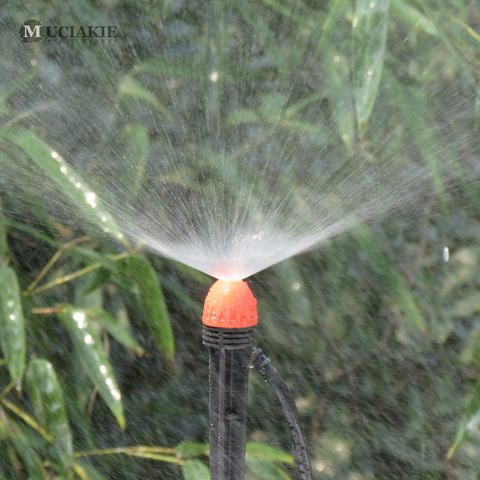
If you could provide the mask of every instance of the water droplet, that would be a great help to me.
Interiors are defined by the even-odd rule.
[[[449,249],[448,247],[444,247],[443,252],[443,259],[446,263],[447,262],[449,261]]]
[[[93,344],[93,340],[91,336],[92,335],[87,334],[84,339],[86,344]]]
[[[219,77],[219,72],[215,71],[214,71],[210,74],[209,78],[212,82],[216,83]]]
[[[340,58],[337,54],[335,57],[334,55],[334,60],[335,62],[339,62],[340,60]]]

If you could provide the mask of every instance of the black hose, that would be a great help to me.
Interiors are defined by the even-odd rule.
[[[292,395],[288,387],[270,361],[263,353],[261,349],[258,349],[253,346],[250,362],[258,373],[267,381],[281,405],[285,419],[290,431],[293,444],[296,462],[300,480],[313,480],[312,470],[308,454],[306,438],[298,411]]]

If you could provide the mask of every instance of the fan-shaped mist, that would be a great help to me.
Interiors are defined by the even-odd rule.
[[[406,88],[400,105],[398,94],[399,74],[384,71],[367,135],[356,135],[353,96],[339,97],[338,92],[349,91],[352,57],[338,33],[332,33],[327,43],[315,21],[300,30],[295,20],[273,10],[256,17],[254,8],[212,1],[206,8],[208,31],[196,27],[189,9],[164,26],[157,20],[139,20],[136,30],[121,31],[122,18],[89,18],[90,23],[118,24],[122,39],[86,42],[44,38],[47,56],[24,48],[17,71],[3,71],[4,81],[21,79],[26,71],[37,77],[34,85],[15,100],[27,113],[11,120],[12,126],[23,122],[36,130],[58,162],[57,168],[80,194],[81,209],[103,209],[99,220],[115,224],[131,243],[140,244],[224,280],[244,278],[279,261],[313,247],[361,222],[382,219],[424,202],[428,195],[441,195],[457,177],[475,176],[456,144],[451,127],[470,119],[469,93],[474,83],[465,75],[452,80],[452,92],[442,92],[442,103],[462,102],[456,117],[434,119],[437,130],[422,129],[429,101],[438,101],[430,91],[420,97]],[[0,176],[6,191],[46,189],[41,176],[33,178],[35,169],[26,158],[4,169]],[[64,201],[57,190],[42,195],[51,215],[62,211]],[[406,134],[412,136],[410,151],[395,148]],[[77,17],[70,11],[71,23],[85,23],[88,11]],[[419,117],[404,119],[412,104]],[[43,12],[45,22],[55,23],[52,13]],[[401,117],[409,130],[397,127]],[[370,147],[369,136],[375,137],[375,148]]]

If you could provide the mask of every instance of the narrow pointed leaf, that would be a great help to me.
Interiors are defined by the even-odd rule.
[[[467,408],[455,437],[454,441],[447,454],[448,458],[451,458],[455,451],[466,437],[471,434],[478,432],[480,424],[480,379],[476,384],[473,394],[468,404]]]
[[[437,30],[434,24],[418,10],[403,0],[391,0],[391,11],[394,17],[411,27],[422,31],[432,36],[438,36]]]
[[[0,267],[0,340],[3,353],[6,359],[12,380],[15,380],[18,389],[20,388],[25,364],[26,348],[24,315],[23,314],[20,291],[16,274],[11,268],[5,267]]]
[[[4,137],[27,153],[31,158],[48,176],[62,193],[71,200],[89,221],[98,226],[106,233],[117,239],[123,240],[123,234],[110,214],[104,203],[81,176],[55,151],[40,138],[28,131],[13,127],[0,131]]]
[[[350,60],[348,54],[342,48],[338,48],[338,41],[327,41],[324,47],[323,58],[324,72],[327,82],[329,100],[340,137],[350,151],[355,137],[355,113],[352,94],[352,87],[350,77]]]
[[[344,7],[347,0],[331,0],[329,3],[329,9],[325,20],[322,27],[322,32],[318,47],[319,51],[323,46],[329,33],[337,21]]]
[[[45,474],[43,468],[41,459],[25,436],[21,432],[19,428],[15,428],[16,432],[14,433],[10,433],[8,439],[22,460],[28,472],[30,480],[46,480]]]
[[[134,161],[126,162],[127,170],[127,178],[129,189],[129,201],[133,204],[141,188],[142,182],[145,174],[145,170],[148,158],[149,140],[147,128],[137,123],[127,125],[124,132],[127,137],[127,158],[135,159]]]
[[[139,345],[126,328],[119,324],[117,320],[110,315],[104,310],[100,308],[90,308],[86,311],[92,318],[97,320],[108,333],[120,343],[129,349],[140,355],[144,354],[143,348]]]
[[[180,457],[184,458],[195,457],[208,454],[209,446],[208,444],[184,441],[178,444],[175,448],[175,454]]]
[[[73,340],[77,352],[90,378],[116,418],[121,428],[125,429],[125,422],[120,392],[109,360],[105,352],[98,332],[92,324],[92,319],[85,310],[79,309],[72,306],[67,306],[63,312],[59,314],[60,319],[69,331]]]
[[[373,267],[382,280],[385,288],[395,300],[402,310],[405,316],[409,318],[413,325],[423,332],[426,331],[425,323],[422,315],[419,310],[411,293],[398,271],[396,266],[381,243],[366,226],[358,226],[356,229],[356,236],[363,250],[368,256],[372,263]]]
[[[157,346],[171,359],[173,359],[175,347],[172,329],[167,309],[160,283],[154,270],[149,261],[142,255],[133,255],[128,258],[128,269],[130,274],[138,286],[141,304],[144,315]]]
[[[138,101],[150,106],[154,108],[163,115],[168,115],[168,112],[164,106],[160,101],[154,94],[144,87],[135,79],[130,75],[126,75],[122,81],[119,86],[119,91],[120,95],[131,98]]]
[[[72,438],[63,397],[63,393],[51,363],[43,359],[34,359],[30,364],[26,374],[26,378],[36,417],[40,425],[48,431],[52,437],[54,446],[58,455],[58,459],[67,470],[72,466],[73,457]]]
[[[7,223],[3,213],[1,201],[0,202],[0,265],[2,264],[4,259],[6,258],[8,253],[7,232]]]
[[[289,464],[294,466],[295,462],[294,457],[289,453],[283,451],[277,448],[262,443],[254,442],[249,442],[246,446],[246,451],[247,457],[255,457],[274,462],[280,462]]]
[[[210,473],[209,469],[205,464],[198,460],[186,460],[182,465],[182,473],[185,480],[210,480]]]
[[[290,478],[280,467],[273,463],[267,460],[256,458],[248,457],[246,460],[246,465],[249,470],[253,473],[261,480],[290,480]]]
[[[358,127],[361,136],[365,133],[368,121],[372,111],[380,81],[383,66],[387,33],[389,0],[355,0],[355,17],[353,23],[353,87]]]

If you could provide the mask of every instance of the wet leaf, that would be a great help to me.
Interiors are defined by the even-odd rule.
[[[175,454],[180,457],[185,458],[193,457],[197,457],[201,455],[207,455],[209,450],[209,445],[203,443],[189,442],[185,441],[178,444],[175,448]]]
[[[331,0],[329,3],[329,7],[327,15],[322,27],[322,32],[320,40],[318,45],[318,49],[321,50],[328,36],[330,31],[337,21],[344,7],[347,0]]]
[[[15,380],[18,390],[21,386],[21,381],[25,365],[26,346],[25,331],[25,324],[21,301],[21,295],[16,274],[11,268],[5,267],[0,267],[0,340],[3,352],[6,359],[12,380]]]
[[[145,169],[148,157],[149,141],[148,132],[145,127],[137,123],[127,125],[123,134],[127,137],[127,149],[126,156],[132,160],[126,163],[127,168],[126,171],[126,182],[129,187],[129,199],[132,204],[134,202],[141,188],[145,173]]]
[[[23,435],[18,427],[16,427],[14,432],[9,433],[8,439],[24,463],[31,480],[46,480],[45,474],[43,468],[41,459],[29,442],[27,438]]]
[[[173,334],[165,301],[161,287],[155,271],[148,260],[142,255],[137,254],[131,256],[127,259],[128,271],[138,286],[141,306],[146,320],[156,344],[164,354],[173,360],[175,348]]]
[[[339,44],[334,37],[331,41],[327,41],[323,49],[323,57],[324,73],[327,81],[328,91],[328,97],[331,104],[334,118],[335,119],[340,137],[348,149],[351,149],[355,136],[355,113],[352,94],[352,87],[350,79],[350,60],[347,52],[343,49],[338,47]]]
[[[54,370],[51,363],[43,359],[33,359],[30,364],[26,374],[26,378],[36,417],[40,425],[48,431],[53,439],[53,444],[57,452],[59,459],[64,467],[68,470],[72,465],[73,457],[72,438],[69,425],[62,391]]]
[[[262,443],[254,442],[249,442],[246,446],[246,453],[247,457],[255,457],[274,462],[280,462],[289,464],[294,466],[295,462],[294,457],[290,454],[279,449]]]
[[[273,267],[282,286],[283,296],[289,311],[290,318],[295,322],[301,325],[312,325],[311,305],[305,289],[305,283],[302,277],[299,269],[294,259],[290,258],[281,262]]]
[[[3,212],[1,200],[0,201],[0,266],[8,254],[7,231],[7,224]]]
[[[437,36],[438,34],[437,30],[434,24],[418,10],[403,0],[391,0],[390,6],[392,15],[396,18],[412,28],[418,29],[431,36]]]
[[[144,87],[134,78],[130,75],[126,75],[123,79],[119,86],[119,94],[123,97],[128,97],[155,108],[158,112],[167,117],[168,112],[164,106],[154,94]]]
[[[87,218],[105,232],[117,239],[123,240],[123,234],[109,213],[102,201],[79,174],[55,151],[51,148],[41,139],[29,131],[16,128],[0,129],[1,135],[25,151],[32,159],[48,176],[56,185],[61,192],[68,197],[83,214]]]
[[[185,480],[210,480],[210,473],[209,469],[205,464],[198,460],[186,460],[182,465],[182,473]]]
[[[101,308],[89,308],[86,312],[94,319],[96,319],[109,334],[128,349],[132,350],[139,355],[144,355],[144,350],[135,340],[127,329],[118,323],[118,321]]]
[[[389,0],[355,0],[355,17],[353,23],[353,87],[358,127],[361,137],[365,134],[367,124],[373,108],[379,85],[383,66],[387,33]]]
[[[438,132],[431,132],[430,126],[433,122],[433,117],[431,113],[426,99],[421,89],[415,87],[411,88],[406,87],[400,84],[389,69],[385,69],[385,79],[394,95],[395,102],[400,110],[407,126],[413,136],[432,177],[443,204],[445,205],[446,201],[445,196],[445,189],[442,177],[439,159],[439,152],[443,152],[441,157],[443,166],[445,167],[455,161],[453,152],[447,148]],[[446,156],[444,152],[449,152]]]
[[[383,281],[384,288],[390,293],[402,310],[405,316],[409,318],[413,325],[423,332],[426,330],[425,322],[416,304],[411,292],[407,287],[396,266],[381,243],[366,226],[358,226],[355,230],[357,238],[363,251],[367,254],[372,263],[372,266]]]
[[[249,470],[253,473],[261,480],[290,480],[290,478],[280,467],[273,463],[267,460],[256,458],[248,457],[246,460],[246,465]]]
[[[98,389],[100,394],[116,418],[121,428],[125,429],[125,422],[120,391],[115,378],[113,372],[110,362],[104,350],[98,331],[93,327],[91,318],[85,310],[79,309],[72,306],[64,306],[65,310],[59,314],[59,318],[69,331],[73,340],[77,352],[91,380]]]
[[[473,394],[470,399],[465,413],[461,421],[460,426],[456,434],[454,441],[447,454],[448,459],[452,457],[455,451],[467,436],[478,431],[480,424],[480,379],[476,384]]]

